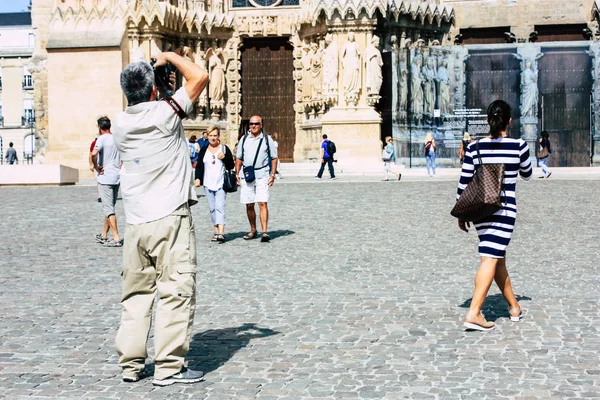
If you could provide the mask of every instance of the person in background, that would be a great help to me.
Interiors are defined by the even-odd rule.
[[[273,140],[273,141],[275,149],[276,149],[278,154],[279,154],[278,145],[278,134],[279,133],[275,132],[271,135]],[[281,178],[280,169],[280,161],[278,157],[277,162],[277,169],[275,172],[275,177],[276,179],[280,179]]]
[[[495,324],[486,320],[481,310],[491,284],[494,280],[508,303],[510,319],[516,322],[522,318],[522,312],[514,293],[506,265],[506,250],[512,236],[517,214],[516,199],[515,195],[517,181],[519,174],[525,181],[532,177],[532,167],[529,158],[530,154],[528,146],[524,140],[508,138],[507,129],[511,122],[511,108],[505,101],[497,100],[490,104],[487,111],[487,120],[490,127],[490,135],[469,145],[465,156],[456,196],[457,201],[473,177],[475,168],[480,162],[475,148],[479,147],[482,164],[494,164],[501,162],[505,165],[503,197],[503,207],[490,216],[474,222],[479,238],[479,254],[481,258],[479,269],[475,277],[475,288],[464,324],[465,328],[474,330],[487,331],[494,329]],[[458,227],[468,233],[469,222],[458,220]]]
[[[471,142],[470,134],[467,132],[465,132],[463,138],[461,142],[459,154],[460,161],[461,165],[463,162],[465,153],[468,146]]]
[[[252,240],[258,237],[256,219],[255,202],[259,205],[260,220],[262,231],[260,238],[262,242],[267,243],[271,240],[268,230],[269,209],[268,211],[269,191],[275,180],[274,172],[268,173],[276,170],[278,156],[271,137],[263,132],[262,118],[258,116],[251,116],[249,124],[250,132],[243,136],[237,150],[235,165],[238,186],[241,186],[240,202],[246,205],[247,216],[250,226],[250,232],[243,237],[244,240]],[[244,167],[254,167],[255,180],[248,182],[243,171]]]
[[[203,131],[202,134],[202,138],[198,140],[199,145],[201,149],[207,147],[209,142],[208,139],[208,133],[207,131]]]
[[[6,152],[5,157],[6,162],[10,165],[17,164],[18,164],[18,158],[17,153],[13,146],[14,146],[13,142],[9,142],[9,147]]]
[[[97,182],[102,204],[102,209],[104,216],[104,227],[101,233],[96,235],[96,241],[108,247],[121,247],[122,245],[117,225],[115,205],[117,200],[120,183],[120,174],[121,162],[120,155],[117,149],[111,129],[111,122],[109,118],[105,116],[97,120],[99,132],[99,136],[96,141],[95,146],[91,154],[94,168],[97,173]],[[109,229],[112,233],[113,238],[109,240],[107,236]]]
[[[401,178],[401,173],[397,173],[392,169],[395,165],[396,161],[395,151],[393,143],[393,140],[391,136],[387,136],[385,139],[384,153],[386,153],[386,156],[383,161],[384,161],[385,177],[384,181],[388,181],[389,172],[396,176],[399,181]]]
[[[197,139],[195,135],[191,135],[191,136],[188,141],[188,145],[190,154],[190,158],[193,170],[194,168],[195,170],[201,147],[197,142]]]
[[[545,149],[547,149],[547,155],[539,159],[539,164],[543,171],[543,175],[538,178],[549,178],[553,172],[548,168],[547,163],[549,156],[552,152],[552,150],[548,132],[545,130],[541,132],[541,137],[539,141],[539,151],[541,152]]]
[[[427,132],[425,140],[425,152],[427,172],[429,177],[436,176],[436,165],[435,163],[437,146],[431,132]]]
[[[317,175],[316,174],[315,179],[321,179],[324,171],[325,165],[329,166],[328,167],[330,176],[330,180],[336,180],[335,173],[333,163],[334,162],[333,155],[329,153],[329,147],[328,143],[330,142],[328,138],[327,134],[323,134],[322,137],[323,139],[320,150],[321,165]]]
[[[215,126],[211,126],[208,130],[208,135],[209,145],[201,149],[195,173],[195,177],[198,182],[198,186],[203,186],[205,190],[206,196],[208,202],[211,220],[214,230],[212,241],[222,243],[225,241],[224,232],[226,217],[225,207],[226,203],[226,193],[223,189],[224,177],[225,171],[233,169],[235,165],[232,153],[226,145],[221,145],[220,138],[220,129]]]

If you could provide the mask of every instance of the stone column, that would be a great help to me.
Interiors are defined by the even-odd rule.
[[[47,113],[48,95],[48,78],[46,66],[46,62],[48,55],[46,48],[50,30],[50,24],[54,0],[39,0],[32,2],[31,11],[32,25],[35,37],[35,46],[33,56],[30,64],[28,68],[32,75],[34,86],[34,104],[36,139],[36,153],[34,158],[35,162],[43,162],[43,157],[45,153],[48,142],[48,117]]]
[[[336,155],[340,166],[351,164],[363,166],[375,165],[381,162],[381,148],[380,127],[382,119],[378,112],[367,102],[368,96],[366,87],[365,58],[367,48],[373,36],[373,31],[376,21],[364,20],[359,23],[333,29],[332,33],[339,49],[338,99],[337,104],[326,112],[321,119],[322,125],[322,133],[327,134],[329,138],[336,143],[337,151]],[[344,52],[352,51],[357,49],[360,54],[358,62],[358,79],[359,85],[357,93],[346,90],[348,86],[347,78],[345,83],[345,69],[352,66]],[[350,32],[354,33],[354,40],[349,40]]]
[[[593,58],[592,66],[593,92],[592,105],[594,118],[593,123],[592,140],[593,138],[593,156],[592,161],[593,165],[600,165],[600,41],[595,41],[591,44],[589,53]]]
[[[539,96],[538,76],[537,61],[543,54],[539,45],[526,44],[518,47],[516,57],[521,60],[521,83],[520,88],[521,92],[520,101],[520,106],[521,138],[527,142],[530,150],[530,159],[534,165],[536,157],[536,146],[538,138],[538,118]]]

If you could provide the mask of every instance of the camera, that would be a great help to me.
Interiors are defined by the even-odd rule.
[[[170,97],[174,94],[169,85],[169,78],[172,72],[176,72],[178,70],[171,64],[167,64],[163,66],[154,67],[156,60],[152,60],[150,64],[154,69],[155,80],[155,84],[157,88],[162,88],[164,93],[166,97]]]

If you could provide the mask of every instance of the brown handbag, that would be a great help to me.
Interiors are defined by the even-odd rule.
[[[537,157],[538,159],[542,159],[548,157],[550,153],[547,147],[541,147],[539,151],[537,153]]]
[[[503,205],[502,201],[503,183],[505,168],[505,164],[482,164],[482,161],[479,149],[479,141],[476,141],[476,147],[477,157],[480,163],[475,166],[474,174],[471,181],[464,190],[455,204],[451,212],[451,215],[463,221],[477,221],[489,216],[501,209]]]

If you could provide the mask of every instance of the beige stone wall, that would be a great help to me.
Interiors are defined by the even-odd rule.
[[[92,177],[88,167],[89,146],[97,133],[96,121],[99,116],[106,115],[112,119],[124,109],[123,97],[119,84],[119,76],[123,66],[122,52],[120,48],[110,49],[70,49],[66,51],[49,51],[47,64],[48,76],[48,90],[51,95],[48,99],[49,141],[46,159],[46,163],[58,163],[79,169],[82,177]]]
[[[536,25],[568,24],[575,23],[586,23],[590,21],[594,0],[499,0],[495,1],[483,0],[444,0],[443,3],[454,7],[456,15],[455,32],[462,28],[474,28],[510,26],[513,33],[518,37],[528,37]]]

